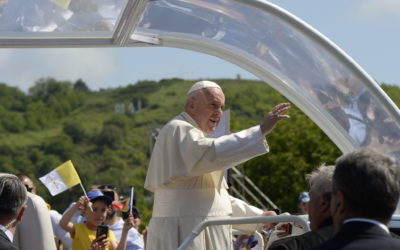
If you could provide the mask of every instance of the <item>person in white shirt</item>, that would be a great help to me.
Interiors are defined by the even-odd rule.
[[[121,237],[124,224],[124,220],[118,214],[118,213],[113,206],[109,213],[105,222],[113,232],[117,240],[119,241]],[[127,241],[126,250],[144,250],[144,245],[143,238],[137,230],[135,225],[129,229],[127,237]],[[114,200],[113,203],[118,203],[118,195],[115,190],[107,189],[101,189],[103,192]],[[135,219],[134,221],[136,222],[136,218],[138,214],[135,215],[135,210],[133,210],[133,215]]]
[[[225,97],[221,88],[218,84],[208,81],[201,81],[194,84],[189,90],[184,111],[163,127],[156,140],[149,166],[145,183],[145,188],[155,193],[152,217],[148,229],[146,250],[164,249],[162,250],[176,249],[199,223],[208,220],[244,216],[254,216],[270,214],[271,211],[263,211],[229,195],[227,191],[227,185],[224,179],[224,170],[268,152],[269,148],[264,137],[270,133],[278,122],[290,116],[281,114],[290,108],[290,104],[282,103],[272,108],[261,124],[239,132],[217,138],[207,138],[206,135],[211,134],[216,128],[221,118],[225,103]],[[195,239],[188,249],[232,249],[232,241],[231,231],[232,226],[228,225],[208,227]],[[248,231],[255,230],[258,225],[242,225],[234,228]]]
[[[60,227],[59,222],[61,220],[62,216],[58,211],[54,210],[50,210],[49,212],[50,214],[51,222],[53,230],[54,236],[61,241],[64,246],[65,246],[66,250],[71,250],[72,248],[72,240],[69,233]]]

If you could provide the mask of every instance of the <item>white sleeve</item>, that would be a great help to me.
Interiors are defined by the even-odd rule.
[[[243,201],[232,196],[230,196],[231,203],[232,207],[232,217],[242,217],[257,216],[261,216],[263,212],[263,210],[248,204]],[[259,224],[237,224],[232,226],[234,227],[232,228],[246,232],[252,233],[253,232],[258,228]]]
[[[269,149],[265,139],[261,132],[259,125],[233,134],[222,136],[216,139],[204,137],[204,133],[187,122],[177,121],[173,121],[163,128],[158,138],[151,157],[146,179],[145,184],[145,188],[152,191],[163,185],[182,178],[192,177],[217,171],[222,171],[260,155],[268,152]]]
[[[192,145],[200,145],[204,142],[209,142],[213,146],[208,146],[207,150],[203,151],[203,154],[192,168],[189,175],[197,175],[219,170],[225,170],[236,165],[238,165],[250,159],[268,152],[269,148],[264,137],[262,136],[260,126],[255,126],[236,133],[219,137],[215,139],[203,138],[197,142],[195,137],[192,137]]]

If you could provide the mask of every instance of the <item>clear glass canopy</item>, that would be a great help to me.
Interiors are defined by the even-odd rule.
[[[300,108],[315,122],[316,122],[344,153],[358,147],[369,146],[382,149],[400,159],[400,111],[381,89],[378,84],[341,50],[318,32],[300,20],[276,6],[261,0],[128,0],[0,0],[0,47],[42,47],[133,46],[150,45],[175,47],[193,50],[216,56],[231,62],[251,72],[279,91]]]
[[[0,37],[5,38],[16,37],[21,38],[44,37],[75,37],[79,38],[90,37],[112,37],[117,22],[126,4],[127,0],[0,0]]]

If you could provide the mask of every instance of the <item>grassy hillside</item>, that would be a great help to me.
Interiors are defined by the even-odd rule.
[[[112,184],[121,187],[135,186],[137,203],[146,223],[150,216],[151,194],[142,189],[150,154],[151,140],[149,135],[154,128],[159,128],[182,111],[186,93],[193,81],[178,79],[167,79],[157,82],[145,81],[124,87],[93,92],[86,89],[77,88],[78,83],[62,82],[52,79],[41,79],[25,94],[15,88],[0,83],[0,171],[14,173],[26,173],[35,178],[42,176],[67,160],[72,160],[84,184],[88,188],[94,184]],[[291,120],[283,122],[267,139],[271,147],[271,153],[253,160],[240,167],[280,206],[286,210],[293,211],[297,194],[307,188],[304,175],[323,162],[332,163],[340,153],[337,148],[313,122],[295,107],[290,111]],[[243,80],[215,79],[223,87],[226,97],[226,108],[231,109],[231,130],[235,131],[258,124],[268,110],[278,103],[286,100],[269,86],[259,81]],[[43,186],[35,179],[39,194],[61,213],[71,201],[75,201],[82,193],[78,186],[52,198]],[[397,87],[384,86],[388,91],[398,101],[400,91]]]

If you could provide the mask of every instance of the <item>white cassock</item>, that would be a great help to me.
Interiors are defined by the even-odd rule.
[[[229,195],[227,191],[227,186],[224,176],[224,170],[244,162],[254,157],[268,152],[268,147],[259,125],[239,132],[217,138],[207,138],[201,130],[197,128],[196,123],[185,111],[166,124],[163,128],[157,138],[150,162],[145,183],[145,188],[155,193],[152,217],[149,225],[146,250],[168,250],[177,249],[184,240],[198,224],[206,220],[245,216],[254,216],[261,215],[263,211]],[[231,225],[209,226],[197,237],[188,249],[209,250],[217,250],[232,249]],[[234,228],[250,231],[255,230],[257,225],[244,225],[240,228],[235,225]]]

